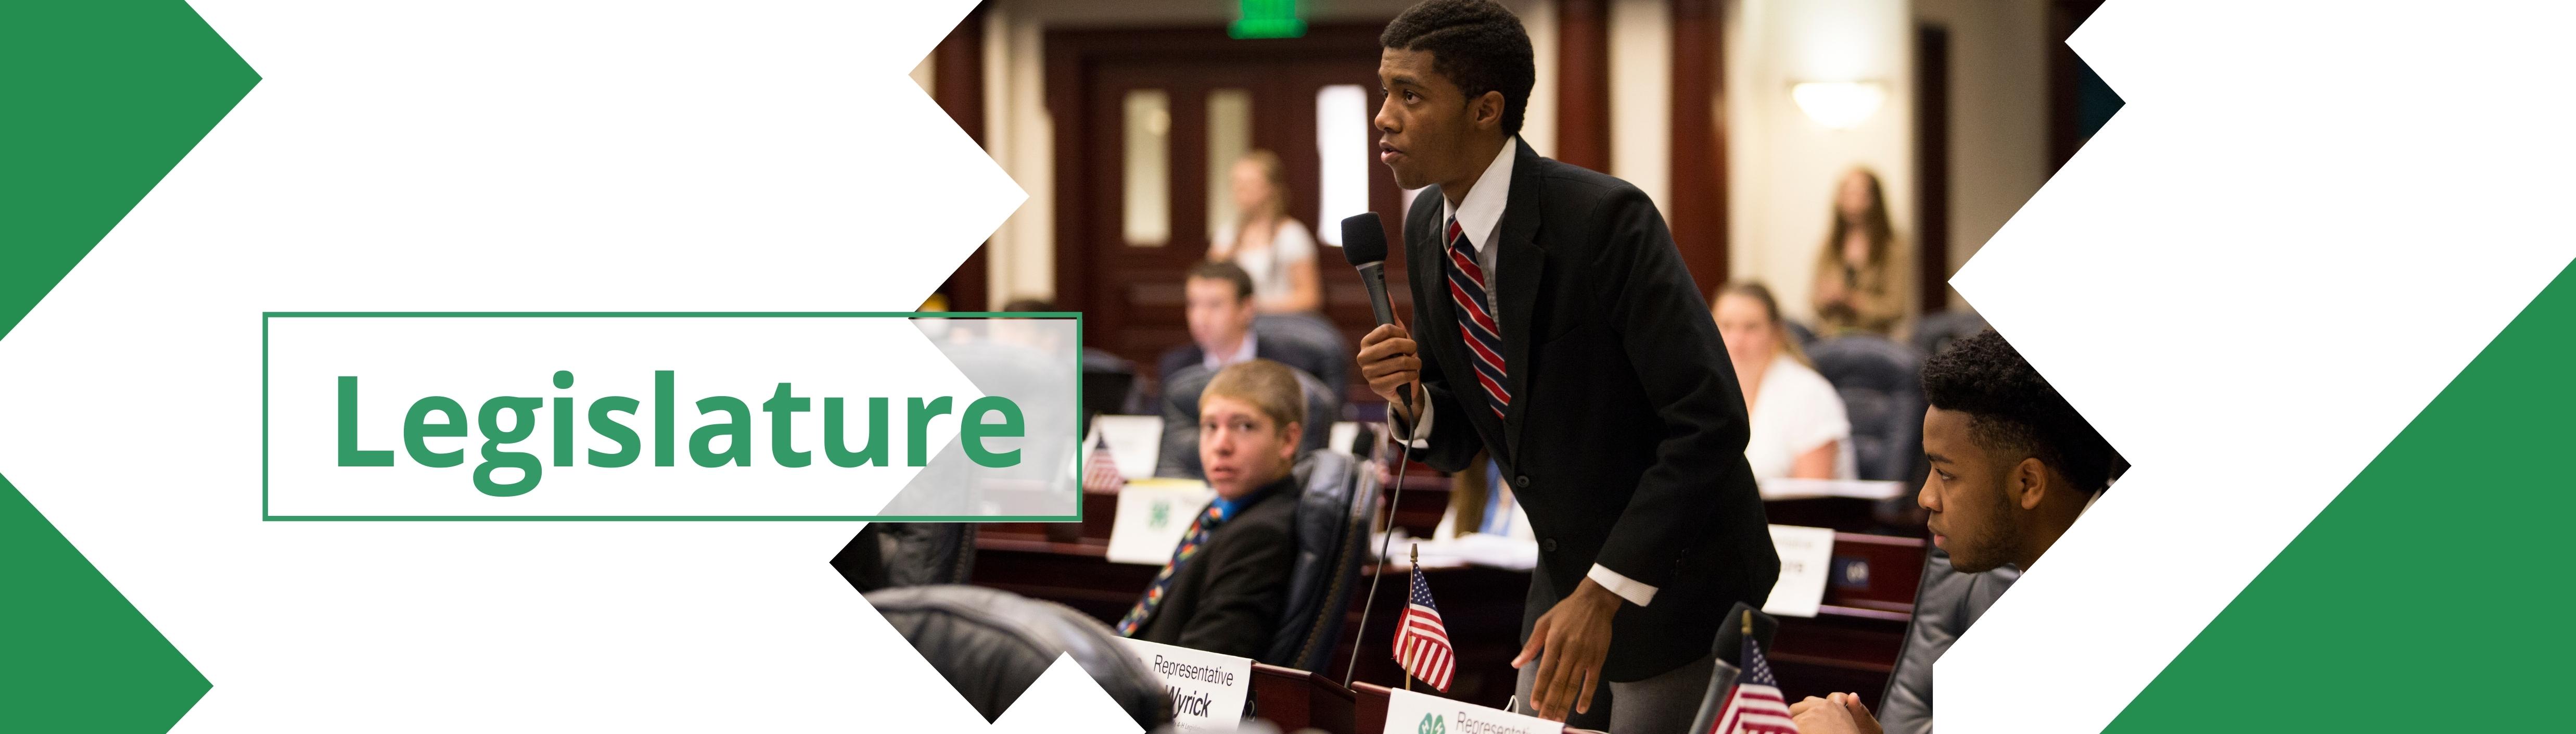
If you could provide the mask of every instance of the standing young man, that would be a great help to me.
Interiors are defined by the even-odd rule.
[[[1615,731],[1679,731],[1691,722],[1711,673],[1711,644],[1725,611],[1738,600],[1760,607],[1779,571],[1758,494],[1745,462],[1747,408],[1707,309],[1651,200],[1625,181],[1544,158],[1516,140],[1535,73],[1531,46],[1517,18],[1489,0],[1428,0],[1401,14],[1382,34],[1380,154],[1401,187],[1433,186],[1417,199],[1403,227],[1414,327],[1382,326],[1364,338],[1358,358],[1365,377],[1409,425],[1416,459],[1455,472],[1482,448],[1500,464],[1540,540],[1540,558],[1525,607],[1519,686],[1525,710]],[[1610,712],[1594,711],[1593,690],[1604,679],[1612,689]],[[1408,406],[1398,390],[1419,383]]]

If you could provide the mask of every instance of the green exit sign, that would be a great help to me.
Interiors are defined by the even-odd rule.
[[[1298,18],[1295,0],[1239,0],[1239,17],[1228,29],[1230,37],[1240,39],[1267,38],[1293,38],[1302,36],[1306,28],[1305,22]]]

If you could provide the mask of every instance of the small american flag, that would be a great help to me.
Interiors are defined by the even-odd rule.
[[[1099,492],[1114,491],[1123,487],[1125,481],[1105,440],[1096,445],[1087,462],[1081,484],[1084,491]]]
[[[1746,634],[1743,645],[1743,673],[1729,692],[1711,734],[1797,734],[1798,730],[1771,669],[1752,635]]]
[[[1407,673],[1443,692],[1450,686],[1455,666],[1454,653],[1420,567],[1415,565],[1411,573],[1411,590],[1408,608],[1400,622],[1393,646],[1394,658]]]

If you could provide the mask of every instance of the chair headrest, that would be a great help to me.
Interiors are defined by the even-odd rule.
[[[1151,730],[1171,721],[1168,696],[1156,677],[1134,658],[1108,627],[1070,608],[989,588],[966,586],[921,586],[879,590],[866,594],[866,600],[990,722],[998,718],[1061,655],[1070,655],[1140,727]]]
[[[1164,388],[1164,434],[1157,475],[1203,479],[1203,469],[1198,458],[1197,423],[1200,397],[1215,373],[1203,365],[1189,365],[1166,378]],[[1341,394],[1313,375],[1292,367],[1306,398],[1306,420],[1303,425],[1298,450],[1301,456],[1323,448],[1329,443],[1332,423],[1340,417]]]
[[[874,522],[861,529],[831,563],[861,593],[892,587],[964,583],[971,574],[977,525],[972,523],[936,523]]]
[[[1967,310],[1952,310],[1923,315],[1916,325],[1913,345],[1921,354],[1932,355],[1940,353],[1951,343],[1977,334],[1988,328],[1987,322],[1976,312]]]
[[[1918,390],[1921,358],[1911,347],[1877,335],[1848,335],[1822,339],[1804,348],[1819,373],[1840,390],[1869,389],[1893,392]]]
[[[1312,670],[1326,662],[1336,641],[1359,559],[1365,524],[1354,520],[1366,514],[1354,509],[1361,505],[1374,506],[1374,477],[1361,471],[1366,464],[1338,452],[1316,451],[1299,458],[1291,473],[1300,491],[1293,520],[1296,554],[1289,580],[1288,600],[1268,651],[1260,659],[1265,663]]]

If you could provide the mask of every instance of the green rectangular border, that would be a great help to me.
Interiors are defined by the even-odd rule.
[[[1083,383],[1080,358],[1085,345],[1082,313],[1061,311],[1029,312],[752,312],[320,312],[278,311],[262,313],[261,334],[262,521],[793,521],[1026,522],[1081,522],[1084,497],[1077,485],[1075,506],[1071,515],[973,516],[566,516],[495,515],[454,516],[277,516],[269,513],[269,321],[278,318],[860,318],[1071,319],[1075,322],[1075,403],[1077,452],[1086,428],[1081,408]],[[1087,469],[1087,455],[1076,465],[1076,481]]]

